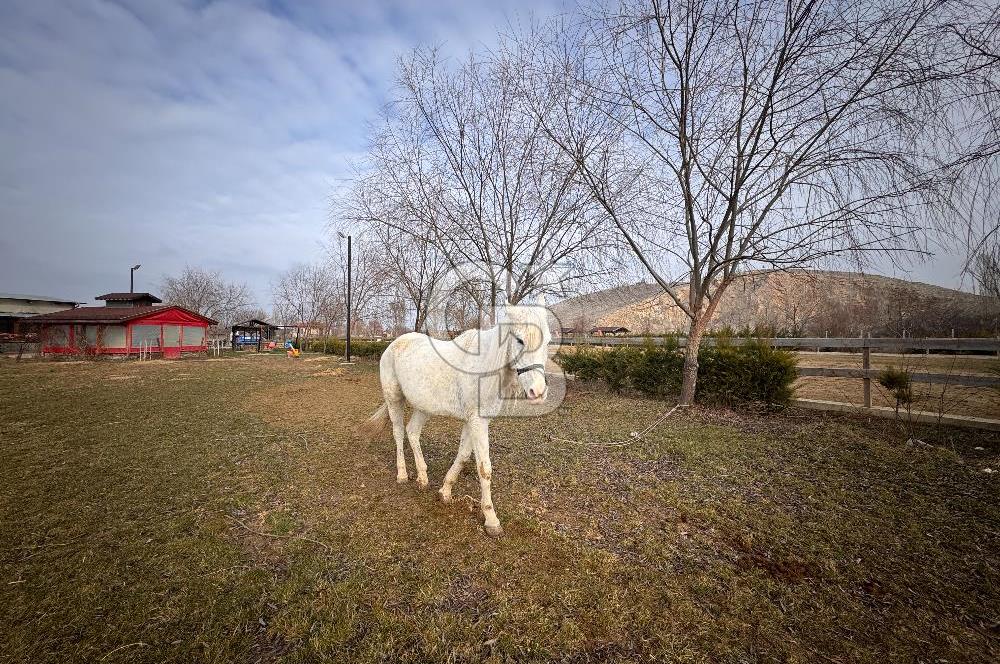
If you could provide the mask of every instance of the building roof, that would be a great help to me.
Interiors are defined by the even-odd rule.
[[[611,332],[629,332],[628,328],[620,326],[601,326],[599,327],[595,327],[590,331]]]
[[[269,328],[274,326],[267,322],[262,320],[256,319],[250,319],[235,324],[231,327],[236,328],[248,328],[267,327]]]
[[[125,301],[148,300],[157,303],[162,303],[161,299],[147,292],[137,292],[133,293],[121,292],[114,292],[94,297],[96,300],[115,301]]]
[[[150,305],[130,307],[83,307],[33,316],[29,319],[31,323],[97,323],[110,324],[123,323],[172,310],[179,310],[197,317],[212,325],[217,325],[217,321],[179,306],[155,306]]]
[[[4,293],[0,292],[0,299],[11,299],[33,301],[44,302],[48,302],[77,305],[80,302],[67,298],[61,298],[37,295],[9,293]]]

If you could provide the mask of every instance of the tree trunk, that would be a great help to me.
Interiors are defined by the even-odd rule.
[[[703,313],[691,320],[685,351],[685,359],[682,372],[682,381],[679,405],[688,406],[694,402],[698,371],[698,353],[705,328],[712,315]]]

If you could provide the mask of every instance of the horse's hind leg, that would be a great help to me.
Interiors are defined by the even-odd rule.
[[[473,451],[472,444],[468,432],[467,424],[462,430],[460,443],[457,455],[452,465],[446,475],[442,486],[439,492],[441,499],[445,502],[451,501],[452,486],[460,474],[464,464],[470,457]]]
[[[422,429],[428,417],[426,413],[415,409],[406,427],[406,432],[414,457],[417,474],[418,485],[422,488],[426,488],[428,484],[427,469],[427,465],[424,459],[420,443],[420,437]]]
[[[397,483],[404,483],[408,481],[408,476],[404,452],[404,443],[405,439],[404,424],[404,406],[402,400],[397,400],[391,401],[387,400],[386,403],[393,430],[393,434],[396,445]]]

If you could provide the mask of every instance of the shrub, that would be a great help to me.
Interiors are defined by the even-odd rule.
[[[795,357],[790,351],[774,349],[762,341],[752,340],[740,345],[733,345],[722,335],[714,346],[705,345],[700,349],[697,394],[699,400],[723,403],[758,402],[775,405],[789,404],[793,394],[792,385],[797,376]],[[675,395],[680,391],[684,358],[676,338],[668,338],[663,345],[657,346],[649,342],[643,347],[620,347],[604,350],[585,348],[557,355],[556,360],[565,370],[584,380],[604,380],[612,391],[619,392],[628,385],[647,396],[659,398]]]
[[[895,399],[895,407],[897,414],[901,405],[905,405],[908,407],[913,403],[912,378],[907,370],[894,367],[887,367],[878,374],[877,380],[880,385],[892,394]]]
[[[595,380],[601,378],[601,369],[603,358],[603,352],[585,346],[578,348],[574,351],[569,353],[560,352],[555,359],[565,371],[573,374],[581,380]]]
[[[351,346],[352,357],[364,357],[379,358],[391,341],[381,341],[357,339],[352,339]],[[324,346],[326,353],[342,356],[346,355],[346,340],[337,338],[325,340],[313,340],[309,342],[309,350],[313,352],[324,352]]]
[[[637,362],[642,350],[632,347],[625,346],[612,348],[600,353],[603,357],[599,364],[598,377],[604,380],[612,392],[619,393],[626,387],[633,367]]]
[[[789,403],[793,395],[792,385],[797,377],[797,369],[794,355],[790,351],[774,348],[759,340],[750,340],[740,346],[721,342],[715,346],[702,347],[699,354],[699,375],[696,394],[698,398],[724,403],[753,402],[783,405]]]
[[[630,368],[630,380],[635,389],[648,396],[662,398],[680,392],[683,364],[684,360],[676,337],[671,336],[665,339],[664,344],[658,346],[648,341]]]

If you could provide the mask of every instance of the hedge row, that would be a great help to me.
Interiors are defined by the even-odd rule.
[[[703,346],[699,353],[699,366],[696,400],[730,404],[745,402],[761,402],[774,405],[787,405],[793,396],[792,384],[797,377],[796,359],[790,351],[775,349],[760,341],[752,340],[740,345],[733,345],[722,342],[712,346]],[[582,347],[574,351],[560,351],[555,360],[566,370],[583,380],[604,380],[615,393],[630,387],[646,395],[659,398],[676,396],[680,391],[684,356],[675,339],[669,337],[663,345],[628,346],[603,349]]]
[[[390,342],[384,341],[356,340],[352,339],[351,350],[352,357],[366,357],[379,358]],[[308,350],[312,352],[324,352],[324,347],[326,353],[342,356],[346,354],[346,340],[335,338],[326,340],[325,345],[323,340],[311,340],[308,345]]]

